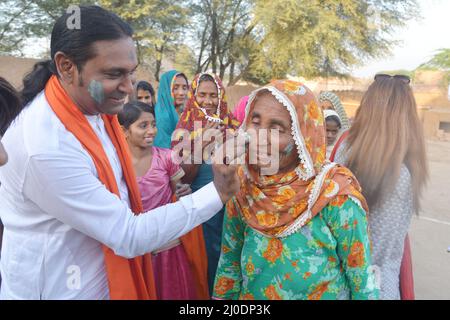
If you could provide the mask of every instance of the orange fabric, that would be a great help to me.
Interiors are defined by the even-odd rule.
[[[202,226],[199,225],[188,233],[180,238],[183,246],[185,250],[191,270],[193,274],[196,288],[197,298],[200,300],[208,300],[210,299],[208,287],[207,272],[208,265],[207,260],[206,248],[204,239],[203,234]],[[172,199],[173,203],[177,201],[175,194]]]
[[[99,178],[109,191],[120,197],[120,195],[113,171],[111,167],[107,156],[100,141],[84,115],[73,102],[63,88],[56,76],[52,76],[45,87],[45,95],[52,109],[68,131],[72,133],[79,141],[92,158],[98,173]],[[149,254],[131,259],[127,259],[116,255],[110,248],[103,246],[105,257],[105,262],[111,299],[156,299],[156,294],[151,263],[151,258]],[[106,130],[116,150],[120,160],[125,180],[128,187],[129,197],[132,211],[136,214],[143,212],[140,194],[126,142],[116,116],[102,115]]]
[[[197,294],[197,298],[201,300],[207,300],[210,298],[208,289],[207,270],[208,266],[207,259],[205,243],[203,236],[202,226],[200,225],[185,235],[181,237],[181,241],[187,255],[189,263],[195,279],[196,290]]]

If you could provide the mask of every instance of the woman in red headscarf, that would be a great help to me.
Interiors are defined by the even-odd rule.
[[[225,89],[219,77],[209,73],[203,73],[197,75],[193,80],[188,95],[186,107],[181,116],[174,134],[172,145],[177,150],[185,145],[190,147],[192,157],[181,165],[186,175],[181,179],[185,183],[189,183],[193,192],[201,188],[213,180],[212,166],[207,156],[203,157],[207,149],[212,147],[223,138],[227,131],[233,131],[237,129],[239,124],[228,108],[225,93]],[[211,292],[218,260],[219,259],[223,219],[223,210],[202,225],[208,260],[208,284]],[[180,144],[180,137],[184,138],[183,143]],[[211,144],[212,136],[216,136]]]

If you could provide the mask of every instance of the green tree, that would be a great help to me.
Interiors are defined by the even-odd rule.
[[[129,1],[121,0],[78,1],[68,0],[6,0],[0,4],[0,52],[5,54],[22,55],[23,49],[31,38],[49,37],[53,25],[57,18],[66,11],[70,5],[89,4],[96,4],[114,12],[132,25],[135,31],[134,37],[137,45],[139,60],[143,65],[150,66],[155,78],[159,81],[163,58],[168,55],[174,53],[182,42],[184,29],[188,24],[188,18],[189,9],[187,0],[133,0]]]
[[[436,69],[445,71],[450,72],[450,48],[443,48],[438,50],[437,50],[436,54],[427,62],[420,66],[419,68],[423,68]]]
[[[193,2],[194,21],[193,25],[196,26],[192,38],[196,44],[194,47],[197,52],[197,73],[210,69],[217,74],[223,79],[228,72],[229,77],[229,83],[235,82],[235,73],[240,63],[246,64],[244,60],[245,54],[249,49],[245,44],[252,39],[254,26],[251,20],[251,16],[252,2],[247,0],[198,0]]]
[[[151,67],[157,80],[161,71],[163,58],[172,58],[178,66],[186,66],[187,72],[192,72],[187,66],[191,64],[195,55],[195,72],[211,70],[223,78],[227,76],[231,85],[241,79],[262,83],[276,77],[284,77],[288,74],[306,76],[343,76],[354,66],[374,57],[385,55],[397,43],[391,39],[393,32],[407,21],[419,15],[416,0],[232,0],[99,0],[94,2],[117,13],[134,27],[139,58],[141,63]],[[0,51],[16,54],[23,48],[25,38],[48,35],[54,20],[70,4],[72,0],[4,0],[0,9]]]
[[[450,82],[450,48],[443,48],[438,50],[435,54],[430,60],[423,64],[418,67],[417,70],[440,70],[445,72],[446,76],[445,82],[445,86],[447,86]]]
[[[71,4],[71,0],[38,0],[34,1],[30,0],[5,0],[0,3],[0,52],[4,54],[23,55],[23,50],[30,38],[38,38],[47,36],[50,32],[55,19]]]
[[[189,9],[185,0],[136,0],[132,1],[116,0],[100,0],[99,3],[102,7],[113,11],[133,26],[135,32],[134,37],[137,44],[138,54],[140,62],[151,67],[154,72],[154,77],[158,82],[164,57],[176,51],[181,42],[184,29],[188,22]]]
[[[182,44],[176,47],[178,48],[167,57],[172,60],[174,69],[178,70],[186,75],[189,79],[193,79],[196,73],[196,63],[197,63],[195,54],[193,50],[188,46],[184,44]]]
[[[390,39],[397,27],[402,27],[408,20],[418,16],[417,0],[280,0],[196,0],[194,4],[196,35],[192,38],[196,40],[197,72],[209,69],[223,77],[228,74],[230,79],[229,85],[241,79],[263,83],[271,78],[284,77],[289,73],[305,76],[345,76],[353,66],[360,64],[370,58],[379,57],[388,53],[396,42]]]
[[[417,16],[416,0],[383,0],[379,1],[367,0],[281,0],[277,1],[265,0],[258,0],[254,9],[255,19],[260,24],[264,34],[261,53],[256,62],[260,68],[268,66],[277,74],[288,72],[305,76],[341,76],[346,74],[352,66],[359,64],[368,58],[379,57],[387,53],[396,42],[388,39],[390,34],[398,27],[403,26],[406,21]]]

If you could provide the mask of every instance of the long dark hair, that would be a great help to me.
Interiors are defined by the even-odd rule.
[[[149,91],[149,92],[152,97],[153,100],[155,96],[155,91],[153,87],[149,82],[142,80],[138,82],[136,86],[136,92],[139,90]]]
[[[67,22],[73,18],[71,13],[66,13],[59,18],[53,27],[51,38],[51,53],[50,60],[42,61],[35,64],[32,71],[23,80],[23,89],[21,93],[22,102],[24,106],[34,99],[36,95],[44,89],[47,82],[52,75],[57,73],[54,59],[56,52],[62,52],[72,60],[80,72],[87,61],[95,56],[95,52],[92,47],[94,42],[104,40],[115,40],[127,37],[131,37],[133,33],[132,27],[116,15],[98,6],[80,6],[80,28],[70,28]]]
[[[122,110],[118,115],[118,121],[125,129],[129,129],[132,124],[138,120],[142,113],[142,112],[146,112],[150,113],[155,117],[154,107],[151,105],[135,100],[137,101],[132,101],[125,104]]]
[[[15,89],[8,81],[1,77],[0,78],[0,135],[4,135],[4,134],[11,123],[20,112],[21,110],[21,104],[18,92]]]

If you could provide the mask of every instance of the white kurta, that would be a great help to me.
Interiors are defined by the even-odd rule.
[[[99,180],[93,161],[75,137],[67,131],[50,107],[42,92],[33,101],[21,114],[8,130],[2,140],[9,155],[9,163],[0,169],[0,217],[5,227],[0,265],[2,278],[0,299],[109,299],[102,244],[106,244],[118,255],[129,258],[150,252],[185,234],[193,228],[209,219],[223,207],[220,197],[212,182],[194,194],[182,198],[179,202],[167,205],[137,216],[132,213],[128,204],[128,193],[117,154],[106,132],[102,119],[96,116],[87,117],[103,144],[112,167],[120,190],[121,199],[107,190]]]

